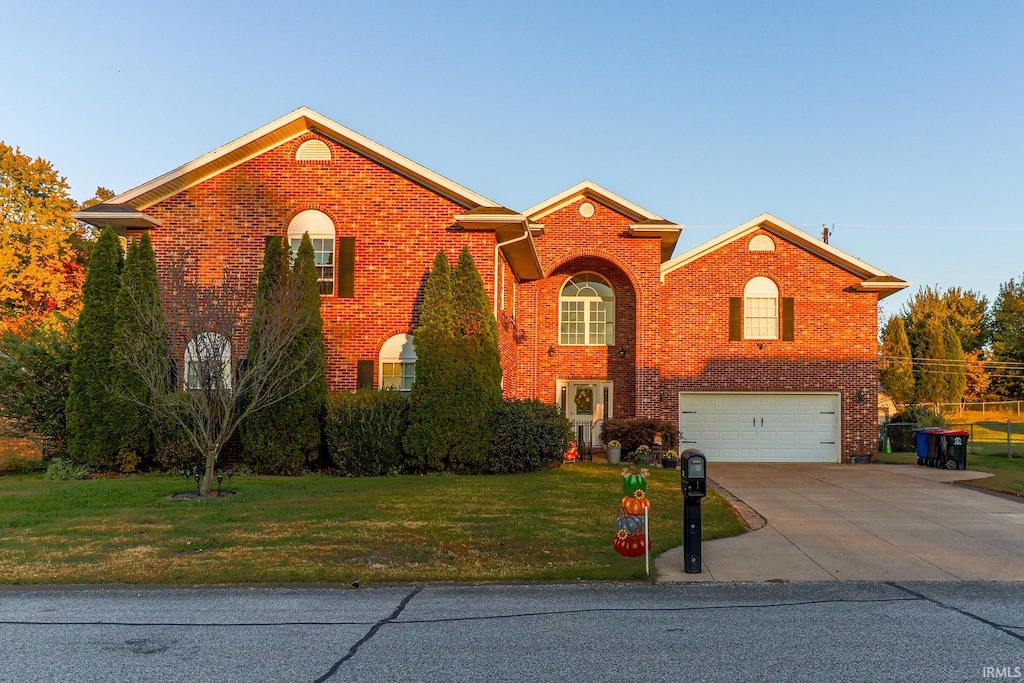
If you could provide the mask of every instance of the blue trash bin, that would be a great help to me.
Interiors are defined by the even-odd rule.
[[[916,442],[917,464],[920,466],[924,466],[927,458],[928,458],[928,444],[929,438],[928,436],[930,429],[916,429]]]

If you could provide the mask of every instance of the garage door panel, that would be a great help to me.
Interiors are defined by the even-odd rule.
[[[695,393],[682,392],[680,396],[680,425],[683,447],[695,447],[704,451],[709,461],[772,462],[837,462],[840,427],[838,411],[838,396],[834,394],[804,394],[770,393],[761,394]]]

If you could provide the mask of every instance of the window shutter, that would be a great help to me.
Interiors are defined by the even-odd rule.
[[[782,319],[781,323],[782,329],[782,341],[794,341],[794,298],[785,296],[782,300]]]
[[[342,298],[354,298],[355,252],[355,237],[339,237],[337,249],[338,281],[338,296]]]
[[[269,235],[264,237],[264,249],[266,250],[269,246],[272,240],[274,240],[277,236]]]
[[[374,388],[374,369],[375,361],[371,360],[359,360],[357,363],[357,388]]]
[[[743,339],[743,322],[742,297],[730,297],[729,301],[730,307],[729,313],[730,317],[729,324],[729,341],[739,341]]]
[[[171,358],[169,363],[167,380],[168,384],[168,390],[171,392],[176,392],[178,388],[178,364],[176,359]]]

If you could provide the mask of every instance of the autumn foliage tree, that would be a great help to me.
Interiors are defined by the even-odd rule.
[[[75,244],[81,244],[82,228],[70,215],[78,206],[68,194],[69,186],[48,161],[23,154],[20,149],[0,142],[0,331],[30,327],[47,322],[55,312],[73,319],[78,315],[85,274],[83,253]]]

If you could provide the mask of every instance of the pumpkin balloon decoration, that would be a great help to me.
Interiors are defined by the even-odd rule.
[[[622,469],[624,497],[621,502],[621,513],[616,522],[616,533],[613,543],[613,549],[623,556],[633,558],[643,556],[647,551],[648,544],[644,514],[650,509],[650,503],[646,495],[648,471],[631,467]]]

